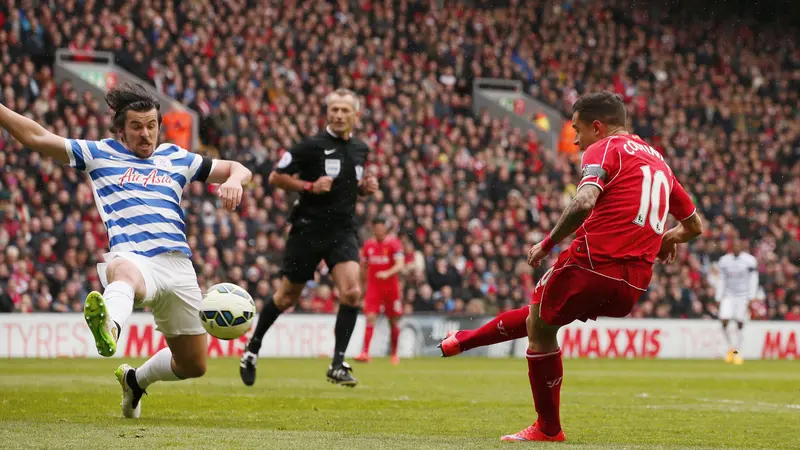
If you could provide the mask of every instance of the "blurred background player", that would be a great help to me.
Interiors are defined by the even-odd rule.
[[[98,353],[107,358],[115,354],[120,333],[135,305],[151,307],[157,328],[166,338],[167,347],[160,350],[136,370],[125,363],[114,372],[123,389],[122,409],[124,417],[139,418],[141,409],[140,400],[147,387],[157,381],[174,381],[203,376],[206,370],[207,336],[199,318],[202,297],[185,234],[186,227],[180,201],[184,186],[193,181],[223,183],[218,191],[223,207],[233,211],[242,199],[242,184],[250,180],[251,172],[238,162],[210,159],[166,143],[156,147],[161,123],[160,104],[141,85],[126,86],[108,91],[106,101],[114,114],[111,130],[118,138],[95,141],[65,139],[49,132],[38,124],[0,105],[0,125],[25,146],[88,174],[91,180],[96,205],[107,229],[110,252],[104,255],[105,263],[98,264],[97,269],[105,291],[88,293],[84,307],[85,320],[93,335]]]
[[[341,298],[334,331],[335,339],[333,359],[327,373],[327,379],[332,383],[354,387],[358,382],[353,376],[351,366],[344,361],[344,356],[356,322],[362,295],[359,256],[360,247],[355,218],[355,206],[359,195],[365,196],[373,194],[379,188],[377,178],[364,172],[369,149],[366,143],[352,135],[360,106],[356,93],[346,89],[338,89],[326,97],[327,111],[327,127],[317,135],[305,138],[284,153],[269,178],[270,184],[287,191],[301,192],[291,214],[291,230],[285,249],[280,287],[271,300],[266,301],[260,312],[257,324],[240,362],[240,375],[244,384],[249,386],[255,383],[257,360],[263,337],[281,313],[297,303],[307,282],[313,279],[317,266],[323,259],[329,268]]]
[[[400,290],[400,281],[398,275],[402,270],[405,264],[405,255],[400,240],[393,236],[388,235],[388,220],[379,216],[372,220],[373,237],[366,242],[362,250],[362,274],[366,279],[366,285],[364,305],[364,311],[367,321],[362,352],[354,360],[362,362],[370,362],[369,349],[377,316],[383,311],[390,325],[391,341],[391,360],[392,364],[398,364],[397,348],[400,329],[397,324],[403,313],[403,307]]]
[[[742,250],[742,241],[737,237],[731,241],[730,251],[721,258],[717,264],[719,271],[718,283],[716,291],[717,299],[720,303],[719,314],[728,349],[725,359],[725,363],[743,364],[743,359],[739,353],[743,343],[743,329],[745,320],[749,318],[749,303],[756,298],[758,287],[758,270],[756,258]],[[732,336],[728,326],[730,321],[736,321],[736,326]]]
[[[581,180],[576,195],[548,236],[530,249],[528,264],[535,268],[563,240],[577,231],[576,238],[538,282],[526,321],[529,344],[527,352],[530,384],[538,417],[531,426],[515,434],[500,437],[504,441],[565,441],[560,422],[560,390],[563,378],[562,355],[556,338],[559,328],[576,320],[587,321],[601,316],[626,317],[648,286],[656,257],[669,263],[674,260],[677,244],[690,241],[702,233],[702,224],[692,201],[660,154],[638,137],[626,132],[626,112],[624,104],[616,94],[605,91],[582,96],[573,106],[573,126],[576,132],[575,142],[583,152]],[[485,330],[495,343],[520,337],[511,335],[507,330],[519,330],[519,314],[505,315],[510,322],[502,327],[498,325]],[[445,347],[459,349],[456,335],[452,334],[441,343],[444,355]],[[681,223],[665,233],[664,229],[669,213]]]

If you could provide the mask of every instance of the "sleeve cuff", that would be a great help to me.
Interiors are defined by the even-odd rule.
[[[602,191],[604,191],[604,187],[599,183],[595,181],[581,181],[583,182],[579,183],[578,190],[583,187],[587,185],[592,185],[596,186]]]
[[[65,148],[69,161],[69,166],[71,167],[75,167],[76,163],[75,156],[72,149],[72,144],[69,139],[64,139]]]
[[[206,182],[213,171],[216,164],[216,160],[206,157],[201,157],[202,159],[200,165],[195,173],[194,177],[191,179],[194,181]]]
[[[697,211],[696,208],[690,214],[685,217],[681,219],[676,219],[679,221],[677,222],[682,222],[688,219],[694,215],[695,215]]]

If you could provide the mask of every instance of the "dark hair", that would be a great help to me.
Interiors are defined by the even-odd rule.
[[[578,101],[577,99],[572,108],[573,113],[577,112],[579,115],[579,120],[585,123],[591,123],[596,120],[609,125],[626,126],[626,109],[624,104],[619,96],[609,91],[602,91],[583,95]]]
[[[112,124],[110,130],[116,132],[123,130],[127,111],[146,112],[156,108],[158,115],[158,124],[161,125],[162,119],[160,104],[156,98],[147,91],[145,87],[140,84],[124,84],[122,86],[109,90],[105,97],[106,102],[114,114]]]
[[[373,217],[372,222],[374,224],[382,224],[388,226],[388,219],[380,215]]]

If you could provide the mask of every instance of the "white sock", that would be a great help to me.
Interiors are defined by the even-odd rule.
[[[743,338],[744,334],[743,332],[743,328],[739,328],[737,327],[735,333],[736,331],[736,350],[741,353],[743,342]]]
[[[723,326],[723,332],[729,349],[732,349],[732,340],[729,331],[729,327],[724,325]]]
[[[134,299],[134,288],[128,283],[121,281],[114,281],[108,285],[103,293],[103,298],[110,317],[115,322],[122,328],[132,314]]]
[[[158,381],[177,381],[182,379],[174,373],[171,367],[172,353],[168,346],[159,351],[149,359],[140,367],[136,371],[136,378],[139,385],[142,389],[146,389],[150,385]]]

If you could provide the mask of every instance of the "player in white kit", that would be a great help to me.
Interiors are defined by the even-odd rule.
[[[104,289],[104,293],[92,292],[86,298],[84,314],[100,355],[110,358],[116,351],[118,337],[135,304],[152,308],[157,329],[165,335],[168,347],[159,351],[136,370],[124,363],[114,372],[123,389],[122,408],[124,417],[137,418],[140,414],[140,400],[147,387],[157,381],[172,381],[203,376],[206,369],[207,337],[199,317],[202,295],[191,260],[191,251],[187,243],[184,215],[180,202],[184,186],[193,181],[220,183],[218,194],[225,209],[234,210],[241,200],[243,184],[251,178],[251,172],[238,162],[210,159],[170,144],[156,146],[161,122],[160,104],[142,87],[128,85],[108,92],[106,101],[114,114],[112,128],[118,139],[91,141],[66,139],[53,134],[35,122],[0,105],[0,126],[26,147],[87,173],[90,178],[96,205],[107,229],[110,249],[98,270]]]
[[[719,315],[729,350],[726,355],[725,363],[743,364],[743,359],[739,353],[743,342],[743,329],[745,320],[749,317],[749,303],[756,298],[758,287],[758,270],[756,258],[746,252],[742,251],[742,242],[737,237],[732,241],[731,251],[718,260],[719,277],[716,289],[716,297],[720,304]],[[730,321],[735,321],[737,326],[734,332],[735,339],[731,337],[728,326]]]

